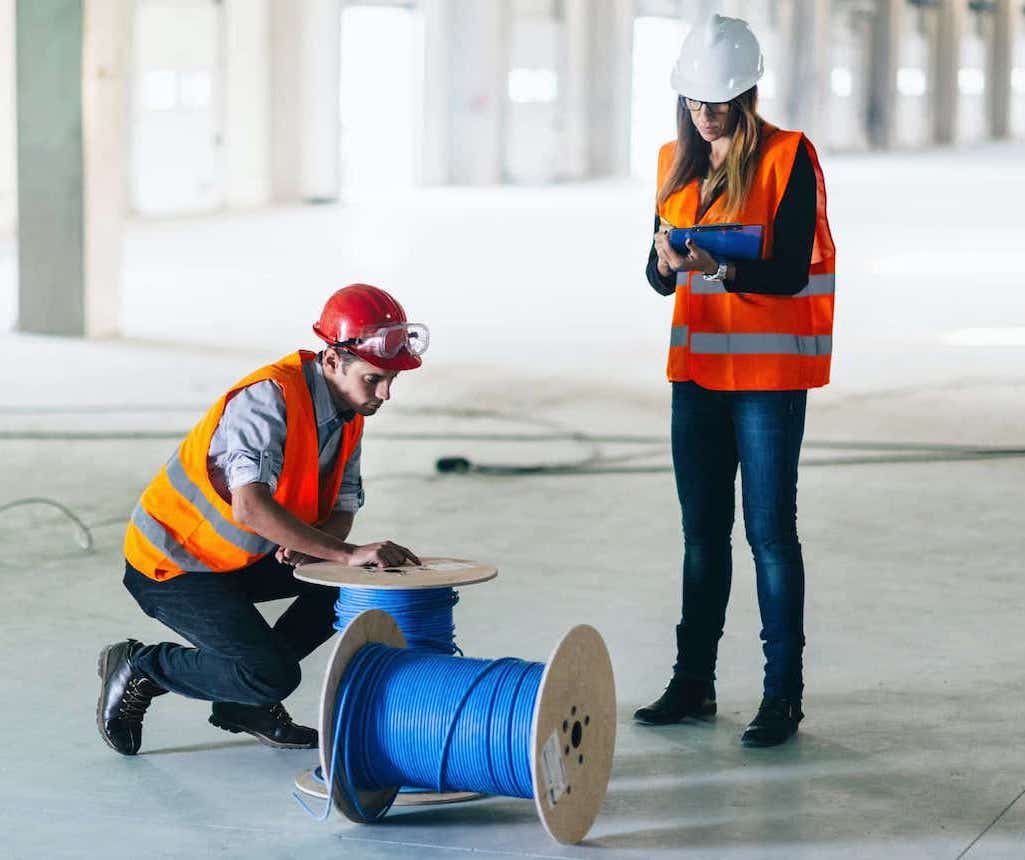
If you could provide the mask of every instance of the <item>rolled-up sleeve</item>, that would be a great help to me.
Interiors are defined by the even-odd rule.
[[[346,464],[340,486],[339,493],[334,506],[335,511],[355,513],[363,506],[365,499],[361,475],[361,441],[356,447]]]
[[[239,487],[257,482],[268,484],[271,493],[275,492],[282,467],[286,424],[284,397],[276,383],[268,380],[256,383],[238,392],[227,404],[219,426],[224,435],[223,467],[228,490],[233,491]]]

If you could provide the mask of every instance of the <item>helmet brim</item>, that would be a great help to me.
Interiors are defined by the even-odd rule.
[[[349,350],[353,355],[382,370],[399,371],[412,370],[421,367],[422,363],[421,357],[404,350],[392,358],[384,358],[379,356],[362,354],[356,350]]]
[[[727,86],[711,86],[704,82],[696,82],[674,75],[671,81],[672,88],[679,96],[705,102],[727,103],[745,93],[757,84],[763,75],[759,73],[747,78],[729,82]]]

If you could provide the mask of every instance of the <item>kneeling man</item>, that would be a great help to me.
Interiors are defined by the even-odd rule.
[[[317,731],[293,723],[281,702],[300,684],[300,661],[332,635],[337,589],[304,583],[292,577],[292,566],[314,559],[353,565],[392,566],[420,561],[409,549],[388,540],[359,546],[346,541],[363,496],[360,472],[360,444],[364,420],[390,399],[391,386],[400,371],[418,368],[429,337],[425,326],[408,323],[402,306],[384,290],[356,283],[332,294],[313,330],[327,345],[320,353],[298,351],[252,373],[232,387],[207,412],[144,491],[127,527],[124,584],[144,612],[183,636],[193,647],[167,642],[144,644],[131,638],[105,647],[99,657],[100,692],[96,718],[102,739],[117,752],[133,756],[140,748],[143,716],[153,697],[169,692],[212,702],[211,724],[232,732],[246,732],[277,748],[311,748],[317,746]],[[287,597],[296,598],[272,627],[254,604]]]

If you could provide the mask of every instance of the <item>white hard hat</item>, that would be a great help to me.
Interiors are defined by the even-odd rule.
[[[727,102],[754,86],[764,73],[764,60],[757,38],[744,20],[716,15],[711,16],[705,23],[695,26],[685,38],[670,80],[672,88],[681,95],[702,101],[715,102]]]

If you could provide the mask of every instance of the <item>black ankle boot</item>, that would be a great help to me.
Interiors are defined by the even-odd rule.
[[[252,735],[266,745],[281,749],[311,749],[318,747],[318,735],[317,730],[295,724],[281,703],[263,706],[253,706],[228,702],[213,702],[209,723],[232,733],[244,732]]]
[[[688,718],[707,719],[715,715],[717,710],[714,683],[674,674],[661,697],[651,704],[636,711],[633,717],[640,722],[651,725],[662,725],[675,723]]]
[[[803,717],[800,700],[793,700],[785,698],[773,698],[765,697],[762,701],[757,714],[745,731],[741,739],[742,744],[747,747],[769,747],[781,744],[795,734]]]
[[[102,738],[112,749],[124,755],[135,755],[140,748],[143,718],[152,698],[167,692],[134,668],[131,660],[144,645],[133,639],[128,639],[105,647],[100,653],[98,661],[98,673],[101,683],[97,707],[97,727]]]

